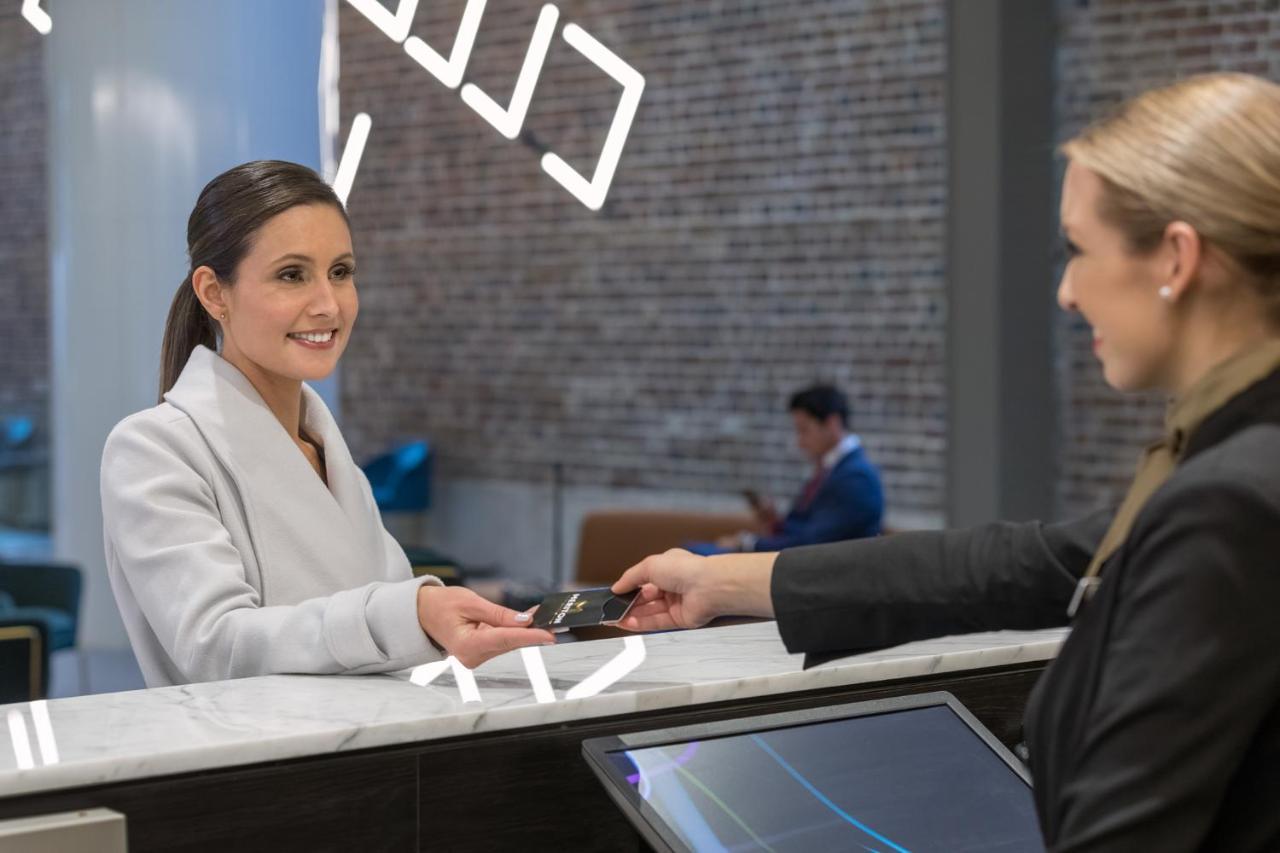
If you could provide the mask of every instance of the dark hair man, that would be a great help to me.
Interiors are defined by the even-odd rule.
[[[721,538],[716,543],[691,543],[689,549],[702,555],[732,551],[778,551],[786,548],[879,535],[885,505],[879,472],[868,459],[858,436],[849,431],[849,404],[844,394],[832,384],[817,384],[794,393],[789,400],[788,409],[793,421],[797,446],[813,465],[813,474],[797,496],[785,517],[780,517],[771,502],[749,491],[746,495],[756,516],[756,529]]]

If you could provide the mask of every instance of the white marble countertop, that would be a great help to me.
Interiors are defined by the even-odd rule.
[[[0,706],[0,797],[480,733],[516,729],[573,720],[1043,660],[1054,657],[1066,631],[975,633],[899,646],[802,669],[803,656],[786,653],[772,621],[542,648],[535,658],[533,679],[521,653],[510,653],[476,668],[473,686],[464,669],[460,678],[442,664],[431,683],[421,684],[432,673],[421,669],[377,676],[272,676]],[[643,661],[594,695],[600,676],[584,681],[623,653]],[[536,662],[540,656],[548,677],[535,694]]]

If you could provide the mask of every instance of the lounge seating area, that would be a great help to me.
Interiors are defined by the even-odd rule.
[[[52,656],[56,651],[76,648],[82,583],[80,568],[58,563],[0,563],[0,703],[40,699],[48,696]]]
[[[692,541],[710,541],[749,527],[753,520],[746,514],[649,510],[610,509],[591,512],[583,518],[576,557],[575,582],[582,585],[601,586],[611,584],[628,568],[648,555],[684,545]]]

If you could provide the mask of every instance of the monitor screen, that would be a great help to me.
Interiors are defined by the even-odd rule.
[[[1006,851],[1021,853],[1043,849],[1029,785],[945,704],[631,749],[610,750],[607,755],[614,775],[621,778],[646,806],[646,819],[658,819],[691,850],[776,851]]]

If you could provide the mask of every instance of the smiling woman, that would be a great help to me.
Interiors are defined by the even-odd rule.
[[[220,323],[221,356],[247,376],[296,441],[323,480],[326,476],[318,444],[297,427],[300,402],[298,380],[318,380],[330,375],[343,351],[358,312],[350,234],[343,210],[330,204],[300,204],[274,216],[259,228],[252,250],[239,264],[238,277],[248,284],[231,288],[210,266],[201,266],[192,272],[192,286],[203,309]]]
[[[1109,384],[1121,390],[1161,389],[1180,397],[1211,367],[1236,352],[1273,338],[1280,327],[1280,234],[1280,179],[1274,164],[1274,146],[1280,138],[1280,87],[1255,77],[1217,73],[1148,93],[1062,146],[1069,162],[1063,185],[1061,219],[1070,257],[1058,293],[1063,309],[1079,311],[1094,329],[1094,347]]]
[[[401,669],[451,654],[468,667],[513,648],[554,642],[550,633],[529,627],[529,617],[493,604],[462,588],[444,588],[431,578],[414,579],[403,551],[386,531],[369,488],[322,399],[304,383],[329,376],[346,346],[358,313],[354,255],[346,212],[331,189],[306,167],[277,161],[255,161],[215,177],[203,190],[187,224],[191,271],[176,293],[163,336],[161,402],[118,423],[103,450],[101,480],[105,549],[112,588],[149,687],[275,673],[367,673]]]

